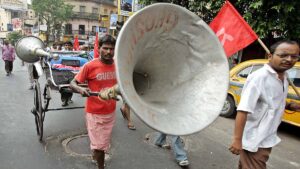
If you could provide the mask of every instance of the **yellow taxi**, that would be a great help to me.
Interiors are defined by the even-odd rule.
[[[241,63],[237,65],[230,70],[230,83],[227,97],[223,108],[221,112],[221,116],[226,117],[231,117],[235,115],[236,113],[236,108],[240,100],[242,89],[248,75],[262,67],[263,67],[264,64],[268,63],[268,59],[257,59],[255,60],[249,60]],[[300,62],[297,62],[293,68],[287,71],[288,74],[290,79],[294,84],[297,88],[300,93]],[[300,112],[297,112],[286,110],[283,116],[283,121],[290,124],[300,127]],[[300,103],[300,99],[296,94],[296,93],[290,85],[287,100],[287,102],[296,102]]]

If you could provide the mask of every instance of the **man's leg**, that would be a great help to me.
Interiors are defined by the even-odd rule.
[[[171,136],[171,140],[172,144],[171,144],[173,151],[176,160],[180,166],[185,166],[189,165],[189,164],[186,151],[184,150],[184,146],[179,136]]]
[[[73,95],[72,91],[71,93],[70,91],[68,99],[68,103],[73,103],[72,97]]]
[[[97,161],[99,169],[103,169],[104,167],[105,151],[108,151],[110,143],[112,130],[113,127],[115,122],[115,113],[113,113],[105,115],[86,113],[86,122],[88,134],[90,141],[90,147],[93,152],[93,159]]]
[[[13,69],[13,61],[9,61],[9,69],[10,75]]]
[[[9,61],[5,60],[5,70],[7,74],[5,75],[8,76],[9,76]]]
[[[93,156],[94,160],[96,160],[98,165],[98,169],[104,169],[104,164],[105,154],[103,150],[93,150]]]
[[[163,133],[159,132],[158,133],[158,134],[154,142],[155,145],[163,148],[167,148],[166,143],[166,137],[167,135]]]
[[[121,112],[125,120],[126,118],[127,122],[127,127],[132,130],[135,130],[136,129],[132,122],[130,115],[130,108],[128,104],[124,102],[123,103],[123,104],[121,108]]]
[[[239,168],[240,169],[266,169],[266,162],[268,161],[270,153],[271,153],[271,148],[259,148],[257,152],[250,152],[246,150],[242,150],[240,153]]]
[[[64,88],[60,88],[62,89],[60,90],[61,96],[62,106],[68,106],[72,97],[73,93]]]
[[[62,105],[63,107],[68,106],[68,97],[67,97],[65,92],[63,90],[61,93],[61,97]]]

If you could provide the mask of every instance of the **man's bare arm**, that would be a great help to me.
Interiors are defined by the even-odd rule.
[[[87,88],[82,87],[78,85],[78,83],[74,78],[70,83],[70,88],[79,93],[83,96],[90,96],[89,91],[91,91]]]
[[[238,110],[235,122],[235,127],[234,131],[233,142],[229,149],[232,153],[238,155],[242,149],[242,141],[243,133],[247,118],[247,112],[239,111]]]

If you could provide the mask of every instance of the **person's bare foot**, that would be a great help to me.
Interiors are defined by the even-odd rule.
[[[128,123],[127,127],[128,125],[128,129],[132,130],[136,130],[136,128],[133,124],[129,123]]]

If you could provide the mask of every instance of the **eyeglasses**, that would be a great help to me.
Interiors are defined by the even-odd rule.
[[[291,60],[299,60],[299,55],[286,54],[282,53],[284,54],[279,54],[273,53],[278,56],[282,59],[288,59],[289,55],[291,58]]]

